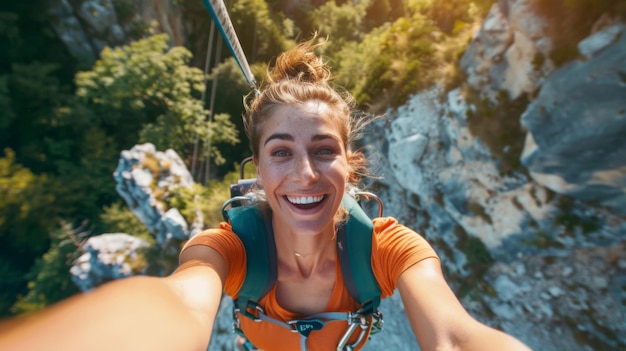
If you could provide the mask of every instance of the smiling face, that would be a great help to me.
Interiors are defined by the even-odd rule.
[[[302,106],[284,105],[277,106],[269,118],[263,122],[260,132],[258,157],[254,160],[257,167],[257,181],[264,189],[268,203],[272,210],[274,224],[295,233],[313,235],[328,230],[334,230],[333,220],[343,197],[348,171],[345,144],[340,132],[340,120],[334,117],[326,103],[308,102]]]

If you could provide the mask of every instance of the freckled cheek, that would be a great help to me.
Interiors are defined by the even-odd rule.
[[[260,173],[264,185],[267,184],[280,182],[282,178],[290,172],[289,168],[284,165],[280,164],[265,163],[261,167],[257,175]]]
[[[334,179],[338,181],[344,181],[344,183],[348,176],[348,171],[346,167],[339,167],[335,166],[333,167],[326,167],[322,172],[324,175],[330,179]]]

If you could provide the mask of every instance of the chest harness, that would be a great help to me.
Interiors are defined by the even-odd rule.
[[[242,241],[246,252],[247,262],[245,279],[233,306],[234,332],[245,337],[240,325],[240,317],[248,318],[257,322],[270,322],[300,335],[300,351],[307,351],[307,339],[311,332],[322,329],[326,324],[343,322],[348,324],[348,329],[339,341],[336,351],[351,351],[362,342],[370,330],[370,335],[382,330],[382,313],[378,310],[381,292],[372,270],[371,263],[373,223],[352,196],[344,196],[341,206],[348,211],[348,219],[337,230],[337,249],[342,276],[349,293],[360,306],[355,312],[327,312],[316,314],[298,320],[283,321],[267,316],[258,301],[270,291],[277,279],[277,266],[276,251],[271,220],[264,219],[258,208],[258,203],[254,195],[238,196],[252,184],[253,180],[248,179],[231,186],[231,198],[222,205],[222,213],[225,220],[231,224],[233,230]],[[379,217],[382,213],[382,202],[372,193],[356,193],[355,195],[375,198],[379,206]],[[244,346],[247,350],[255,350],[248,340]],[[349,345],[349,340],[356,332],[357,340]]]

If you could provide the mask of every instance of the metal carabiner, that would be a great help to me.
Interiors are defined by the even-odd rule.
[[[369,327],[369,323],[366,317],[358,313],[354,313],[348,312],[348,319],[349,327],[338,343],[336,351],[351,351],[360,343],[361,343],[366,334]],[[356,341],[354,343],[347,345],[350,338],[354,333],[357,327],[361,327],[361,330]]]

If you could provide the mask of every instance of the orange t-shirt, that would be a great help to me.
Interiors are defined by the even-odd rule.
[[[429,257],[438,258],[435,252],[423,237],[390,217],[374,219],[374,235],[372,235],[372,269],[382,292],[381,299],[393,294],[397,280],[403,271],[418,262]],[[225,293],[235,300],[246,276],[246,256],[243,244],[227,223],[221,223],[219,229],[210,229],[196,235],[187,243],[183,249],[196,245],[206,245],[218,251],[228,264],[229,270],[224,286]],[[240,316],[241,328],[249,340],[258,348],[266,351],[299,350],[301,335],[270,322],[256,322]],[[311,332],[307,339],[308,351],[323,351],[336,349],[338,342],[348,328],[348,323],[340,322],[332,322],[326,324],[321,330]],[[337,279],[327,306],[324,312],[355,311],[359,306],[350,295],[343,281],[340,267],[337,263],[336,275]],[[269,293],[259,301],[267,316],[283,322],[305,317],[282,308],[276,299],[276,283]],[[355,341],[357,335],[353,335],[351,342]],[[354,349],[360,349],[364,342]]]

